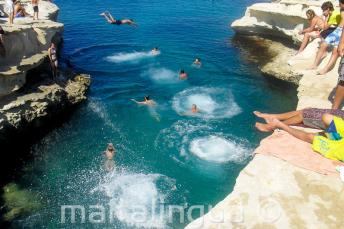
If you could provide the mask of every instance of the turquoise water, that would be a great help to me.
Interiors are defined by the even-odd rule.
[[[243,14],[245,7],[255,1],[218,1],[202,0],[195,2],[177,0],[107,1],[60,0],[55,2],[61,7],[60,19],[65,25],[62,61],[69,59],[71,65],[79,71],[91,74],[92,82],[88,100],[73,115],[69,121],[32,147],[33,160],[26,163],[17,182],[24,188],[38,194],[43,206],[41,210],[11,222],[15,228],[183,228],[189,221],[179,222],[178,215],[169,220],[167,214],[150,206],[154,203],[189,207],[195,205],[214,205],[230,193],[240,170],[249,162],[252,152],[263,136],[254,130],[255,118],[251,115],[254,110],[283,111],[295,108],[295,88],[283,83],[268,79],[261,75],[255,66],[244,61],[238,49],[232,45],[231,39],[234,34],[229,28],[229,23]],[[61,223],[61,205],[83,205],[88,212],[91,205],[99,205],[113,209],[115,220],[93,225],[88,219],[83,225],[78,219],[76,224]],[[109,9],[115,16],[133,18],[139,23],[139,28],[109,25],[98,14]],[[113,142],[117,150],[115,172],[109,173],[103,170],[103,152],[108,142]],[[130,99],[140,100],[146,95],[150,95],[159,105],[153,109],[136,105]],[[203,111],[200,115],[192,117],[179,115],[188,111],[194,102]],[[132,219],[139,211],[136,206],[143,208],[147,220],[138,222]],[[188,81],[179,81],[177,74],[180,69],[185,69],[189,75]],[[203,64],[201,68],[190,66],[195,57],[201,57]],[[162,50],[159,56],[149,55],[149,50],[156,45]],[[192,216],[199,217],[199,212],[195,211]]]

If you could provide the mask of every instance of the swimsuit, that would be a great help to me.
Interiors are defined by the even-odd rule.
[[[344,119],[344,111],[342,110],[325,109],[311,108],[306,108],[308,109],[304,109],[302,113],[303,115],[303,124],[308,127],[319,129],[327,129],[322,121],[322,116],[327,113]]]
[[[316,136],[313,141],[312,146],[313,150],[321,154],[325,157],[329,159],[340,161],[344,161],[344,138],[343,140],[344,132],[344,120],[338,117],[334,117],[334,119],[325,133]]]
[[[116,20],[111,23],[111,24],[120,25],[122,24],[122,20]]]
[[[340,40],[342,32],[342,27],[338,27],[324,39],[326,43],[335,47],[338,47]]]
[[[33,11],[37,13],[38,11],[39,13],[39,10],[38,5],[33,5]]]

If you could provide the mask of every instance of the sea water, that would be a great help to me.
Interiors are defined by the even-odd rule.
[[[57,0],[60,10],[59,20],[65,24],[64,45],[62,52],[62,63],[68,61],[78,71],[91,74],[92,82],[89,97],[63,126],[51,132],[31,149],[33,159],[27,162],[19,169],[20,179],[14,180],[25,190],[29,190],[39,197],[42,207],[39,211],[23,216],[11,222],[14,228],[181,228],[191,221],[174,215],[170,221],[170,215],[159,206],[177,205],[187,209],[195,205],[207,206],[216,204],[231,192],[239,172],[249,161],[253,151],[263,136],[254,129],[255,117],[251,114],[255,110],[280,112],[295,108],[295,88],[275,80],[271,80],[260,74],[255,65],[246,62],[239,50],[230,42],[234,34],[228,25],[235,19],[243,15],[246,7],[255,1],[209,0],[192,1],[174,0],[111,1]],[[71,223],[71,217],[61,222],[61,207],[66,205],[84,206],[89,217],[90,206],[100,206],[112,210],[113,218],[94,224],[87,218],[83,224],[77,214],[76,224]],[[103,152],[109,142],[113,142],[117,152],[115,159],[116,170],[110,172],[104,171]],[[108,9],[115,18],[134,18],[139,27],[110,25],[99,14]],[[142,100],[147,94],[159,104],[153,109],[138,105],[130,100]],[[182,68],[188,73],[188,80],[178,80],[178,73]],[[192,104],[199,106],[200,114],[189,115]],[[191,64],[196,57],[202,58],[202,66],[197,68]],[[151,55],[150,50],[154,47],[160,47],[160,55]],[[147,220],[134,220],[138,213]],[[198,217],[200,212],[192,212],[192,217]]]

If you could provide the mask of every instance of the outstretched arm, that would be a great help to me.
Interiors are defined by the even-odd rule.
[[[144,102],[140,102],[134,99],[131,99],[132,101],[138,104],[147,104]]]

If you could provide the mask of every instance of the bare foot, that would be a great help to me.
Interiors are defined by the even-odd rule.
[[[255,125],[255,126],[259,131],[264,132],[270,132],[274,130],[274,127],[269,124],[258,123],[258,121]]]
[[[281,124],[282,125],[284,124],[279,120],[276,118],[270,118],[266,119],[267,123],[274,129],[280,128]]]
[[[269,119],[274,118],[275,118],[275,116],[271,114],[264,113],[257,111],[252,112],[258,117],[263,119],[268,123],[269,123]]]

